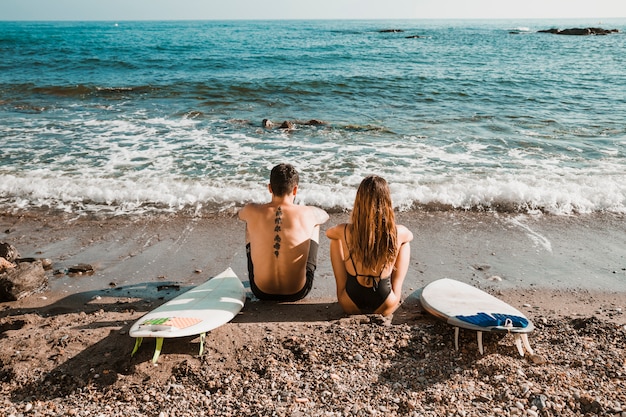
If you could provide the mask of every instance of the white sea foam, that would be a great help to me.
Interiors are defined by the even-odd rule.
[[[191,207],[212,207],[216,210],[233,204],[238,205],[251,201],[262,202],[268,200],[269,195],[265,186],[267,181],[252,182],[235,178],[196,180],[182,179],[173,177],[135,176],[127,178],[109,178],[82,176],[70,177],[41,171],[27,176],[0,174],[0,196],[11,196],[11,203],[23,208],[30,206],[80,211],[100,210],[118,212],[142,212],[157,207],[163,210],[176,211]],[[394,203],[400,209],[404,210],[421,206],[433,206],[438,208],[514,210],[524,212],[536,210],[557,214],[587,213],[598,211],[626,213],[626,186],[591,179],[581,183],[564,183],[555,179],[550,180],[534,178],[516,179],[506,177],[478,179],[458,175],[442,181],[390,181]],[[305,204],[314,204],[330,209],[350,209],[362,175],[355,175],[332,182],[310,182],[302,181],[298,201]],[[4,205],[10,202],[5,197],[2,201]]]
[[[547,252],[552,252],[552,245],[549,239],[532,229],[531,227],[524,223],[524,218],[519,216],[515,218],[509,218],[507,221],[516,226],[524,230],[529,238],[533,241],[535,245],[544,248]]]
[[[218,209],[251,201],[262,202],[268,199],[266,187],[269,169],[278,162],[293,162],[301,173],[300,202],[335,209],[351,209],[358,185],[364,176],[375,173],[389,180],[396,207],[403,210],[426,206],[434,208],[504,210],[525,212],[537,210],[557,214],[586,213],[597,211],[626,213],[626,175],[618,155],[590,161],[576,159],[575,154],[548,154],[532,147],[507,149],[496,142],[487,144],[476,141],[433,141],[426,138],[410,137],[392,142],[375,138],[365,142],[355,135],[337,139],[337,130],[327,134],[295,137],[298,133],[261,131],[222,133],[185,118],[174,120],[161,118],[139,119],[133,115],[123,120],[89,120],[73,130],[63,126],[25,127],[49,138],[71,137],[70,141],[58,140],[59,151],[47,138],[47,147],[32,146],[24,149],[24,128],[14,129],[6,146],[9,152],[27,152],[22,162],[0,168],[0,202],[7,208],[46,207],[82,211],[140,212],[157,209],[174,211],[196,207]]]
[[[572,155],[544,155],[532,149],[499,149],[476,142],[439,143],[415,138],[393,142],[375,139],[366,143],[356,137],[329,141],[327,136],[295,137],[293,133],[210,133],[203,126],[185,119],[175,121],[159,118],[135,120],[90,121],[77,131],[61,127],[46,127],[37,134],[55,137],[71,137],[72,141],[59,141],[60,151],[48,143],[46,147],[31,146],[20,164],[14,164],[0,168],[0,198],[5,207],[45,206],[73,210],[140,211],[156,207],[174,211],[192,207],[222,207],[251,201],[264,202],[268,197],[266,187],[269,169],[278,162],[293,162],[301,173],[300,202],[336,209],[348,209],[352,206],[356,188],[364,176],[375,173],[389,180],[396,206],[403,210],[424,206],[460,209],[488,209],[521,211],[538,210],[558,214],[585,213],[597,211],[626,212],[626,175],[618,158],[607,157],[579,167]],[[6,145],[14,152],[23,147],[18,138]]]

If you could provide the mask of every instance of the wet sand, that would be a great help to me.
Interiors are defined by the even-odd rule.
[[[585,300],[585,294],[602,294],[608,298],[626,292],[626,222],[623,215],[595,215],[566,217],[447,212],[412,212],[398,214],[398,221],[411,229],[416,237],[411,246],[412,260],[402,293],[406,304],[413,306],[419,295],[419,288],[436,279],[446,277],[463,281],[492,292],[532,295],[536,300],[573,297]],[[51,258],[56,274],[50,276],[46,300],[92,298],[95,292],[151,298],[164,296],[150,291],[154,284],[175,283],[184,287],[196,285],[230,267],[248,285],[244,241],[244,224],[230,212],[210,217],[163,216],[147,218],[124,218],[90,219],[66,216],[0,216],[0,239],[17,247],[22,257]],[[322,233],[314,288],[304,303],[333,303],[335,286],[329,256],[329,241]],[[93,265],[95,273],[89,276],[70,276],[65,273],[68,268],[81,263]],[[333,214],[324,228],[348,220],[348,214]],[[32,304],[40,295],[24,300],[24,304]]]

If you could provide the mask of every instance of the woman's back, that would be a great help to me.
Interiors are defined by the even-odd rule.
[[[361,183],[357,192],[350,223],[339,224],[327,230],[326,235],[331,240],[330,245],[331,261],[336,282],[338,301],[346,313],[351,314],[370,312],[386,315],[392,314],[400,304],[402,285],[408,269],[410,254],[409,243],[413,237],[411,232],[403,226],[396,224],[390,193],[387,183],[383,178],[376,176],[368,176]]]

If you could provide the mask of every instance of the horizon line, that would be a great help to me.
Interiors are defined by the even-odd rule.
[[[383,18],[379,17],[365,18],[263,18],[137,18],[107,19],[95,19],[91,18],[79,19],[32,19],[28,18],[18,19],[0,19],[0,22],[152,22],[157,22],[170,21],[175,22],[228,21],[392,21],[443,20],[452,20],[456,21],[463,20],[467,21],[474,20],[479,20],[483,21],[488,20],[496,21],[509,20],[613,20],[626,19],[626,15],[622,17],[421,17],[405,18],[393,17]]]

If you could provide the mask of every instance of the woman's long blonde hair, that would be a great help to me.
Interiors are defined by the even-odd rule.
[[[381,272],[386,266],[394,263],[398,251],[397,231],[389,186],[384,178],[374,175],[370,175],[362,180],[357,192],[351,218],[351,224],[347,226],[351,236],[349,248],[351,256],[365,268],[376,271],[379,267]]]

